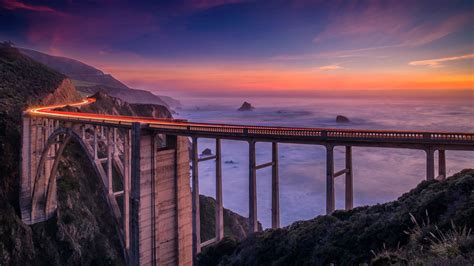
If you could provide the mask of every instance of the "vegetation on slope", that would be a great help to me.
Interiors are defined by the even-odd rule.
[[[104,204],[95,180],[100,180],[95,176],[86,171],[91,167],[83,165],[80,155],[72,153],[67,153],[60,165],[59,176],[75,178],[73,189],[79,189],[79,193],[75,191],[68,191],[66,195],[60,190],[58,196],[59,215],[53,219],[30,227],[21,221],[18,204],[20,147],[21,114],[28,106],[41,104],[44,99],[48,98],[53,102],[63,101],[68,102],[77,101],[78,96],[73,87],[64,88],[62,84],[66,80],[65,76],[19,53],[17,49],[7,44],[0,44],[0,162],[2,166],[0,173],[0,265],[44,265],[119,264],[122,260],[121,249],[117,247],[117,235],[110,223],[111,219],[107,217],[108,209]],[[72,169],[84,169],[84,172],[76,172],[71,176]]]
[[[18,170],[20,139],[21,116],[22,112],[27,106],[39,104],[40,100],[55,92],[58,87],[65,80],[65,76],[21,54],[16,48],[12,47],[7,43],[0,43],[0,148],[0,163],[2,166],[2,171],[0,171],[0,198],[5,197],[17,207],[18,184],[16,182],[18,179]],[[69,95],[73,98],[78,95]]]
[[[285,228],[265,231],[253,235],[241,242],[228,238],[217,245],[204,250],[199,259],[200,265],[326,265],[332,263],[339,265],[354,265],[371,262],[377,265],[386,265],[393,263],[404,265],[410,262],[432,263],[437,260],[449,263],[471,264],[474,260],[474,237],[467,230],[474,227],[474,170],[465,170],[443,181],[425,181],[395,201],[368,207],[361,207],[348,211],[336,211],[332,215],[320,216],[308,221],[297,222]],[[463,235],[463,237],[441,237],[449,235]],[[412,217],[419,221],[416,225]],[[449,239],[442,242],[438,239]],[[455,229],[458,233],[454,233],[453,224]],[[459,233],[465,228],[464,233]],[[429,218],[427,223],[427,213]]]
[[[214,198],[200,195],[200,206],[201,228],[201,241],[203,242],[211,239],[215,237],[215,211],[216,201]],[[248,219],[240,215],[229,210],[224,208],[224,236],[231,236],[236,239],[240,240],[244,239],[247,235],[249,222]],[[258,225],[260,230],[263,229],[259,221]]]
[[[71,142],[65,150],[64,156],[60,164],[60,175],[57,180],[58,194],[58,209],[55,217],[47,221],[32,226],[35,246],[35,264],[48,265],[124,265],[124,259],[120,242],[113,217],[106,202],[103,185],[101,181],[91,167],[87,157],[81,150],[79,143]]]
[[[90,169],[77,144],[73,143],[66,149],[58,171],[58,212],[54,218],[45,222],[29,226],[21,221],[18,203],[20,147],[21,113],[29,106],[42,104],[46,98],[53,102],[75,102],[79,96],[73,87],[63,88],[65,76],[21,54],[16,48],[0,43],[0,162],[2,166],[0,173],[0,265],[97,265],[124,264],[121,248],[109,210],[103,199],[100,180]],[[97,95],[99,101],[81,111],[115,114],[161,117],[171,117],[170,112],[164,106],[132,104],[104,95]],[[202,227],[210,227],[204,223]]]

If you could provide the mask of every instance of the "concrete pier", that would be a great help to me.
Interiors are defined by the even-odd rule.
[[[249,233],[258,232],[257,209],[257,195],[256,174],[256,160],[255,141],[249,141]]]
[[[345,177],[345,209],[350,211],[353,207],[353,179],[352,158],[352,147],[350,146],[346,146],[345,153],[346,158],[345,163],[346,170]]]
[[[215,167],[216,171],[216,198],[215,215],[216,223],[215,221],[216,229],[216,241],[220,241],[224,236],[224,211],[223,206],[222,183],[222,173],[221,150],[221,140],[216,138],[216,158],[215,163],[216,163]]]
[[[279,228],[280,226],[280,203],[279,199],[280,193],[279,181],[278,160],[278,143],[274,142],[272,144],[272,228]]]
[[[334,176],[334,147],[331,145],[326,145],[326,212],[327,214],[331,214],[335,209],[335,197]]]
[[[199,186],[198,167],[198,163],[199,158],[198,153],[198,140],[195,136],[192,139],[192,157],[191,155],[192,161],[192,206],[193,228],[193,257],[195,258],[201,250],[200,223],[200,219],[199,196]]]
[[[430,148],[428,148],[425,150],[426,154],[426,180],[433,180],[435,177],[435,173],[434,154],[434,149]]]
[[[445,150],[438,150],[438,174],[440,179],[445,179],[446,177],[446,159]]]

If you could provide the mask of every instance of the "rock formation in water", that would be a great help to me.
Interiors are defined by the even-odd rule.
[[[212,155],[212,150],[208,148],[207,148],[203,150],[201,154],[203,156],[208,156]]]
[[[239,111],[251,111],[255,109],[251,104],[245,101],[238,110]]]
[[[348,118],[345,116],[341,115],[337,115],[336,120],[337,123],[348,123],[350,122],[349,118]]]

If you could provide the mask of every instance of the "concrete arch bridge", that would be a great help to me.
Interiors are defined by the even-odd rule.
[[[474,151],[474,132],[444,132],[303,128],[200,123],[194,123],[183,120],[120,116],[60,111],[54,110],[64,105],[31,108],[23,113],[20,204],[22,219],[27,225],[47,220],[54,215],[57,208],[56,199],[56,177],[59,162],[68,142],[73,140],[79,143],[97,174],[101,178],[108,204],[114,216],[127,263],[131,265],[155,265],[168,264],[190,265],[203,246],[213,244],[224,236],[222,193],[221,139],[228,139],[247,142],[249,149],[249,232],[257,232],[257,170],[268,167],[272,167],[272,228],[280,227],[279,181],[278,166],[278,143],[293,143],[324,146],[326,150],[326,210],[328,214],[335,210],[335,194],[334,179],[342,175],[345,179],[345,209],[353,208],[353,184],[352,147],[370,147],[416,149],[426,151],[426,179],[445,178],[446,174],[445,150]],[[202,244],[200,236],[198,164],[208,160],[215,160],[216,196],[216,237]],[[260,165],[256,164],[256,142],[272,142],[272,161]],[[215,139],[216,154],[199,159],[197,147],[199,137]],[[345,146],[345,169],[334,171],[334,150],[335,146]],[[71,105],[76,106],[92,103],[95,99],[89,98]],[[434,152],[438,152],[438,174],[435,174]],[[191,157],[188,153],[189,137],[192,139]],[[192,165],[192,177],[190,182],[190,165]]]

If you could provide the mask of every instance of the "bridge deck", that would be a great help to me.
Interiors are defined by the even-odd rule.
[[[423,149],[427,146],[433,146],[456,150],[474,150],[474,132],[441,132],[419,131],[384,130],[346,129],[322,128],[286,127],[222,124],[189,122],[185,120],[175,119],[154,119],[143,117],[120,116],[99,114],[59,111],[53,110],[64,105],[33,108],[27,111],[30,115],[65,120],[91,123],[101,125],[119,125],[125,127],[131,127],[132,123],[141,123],[145,127],[164,133],[186,136],[192,136],[229,139],[266,141],[290,143],[345,145],[375,147],[391,147]],[[71,104],[71,106],[79,106],[95,102],[91,97],[79,103]]]

